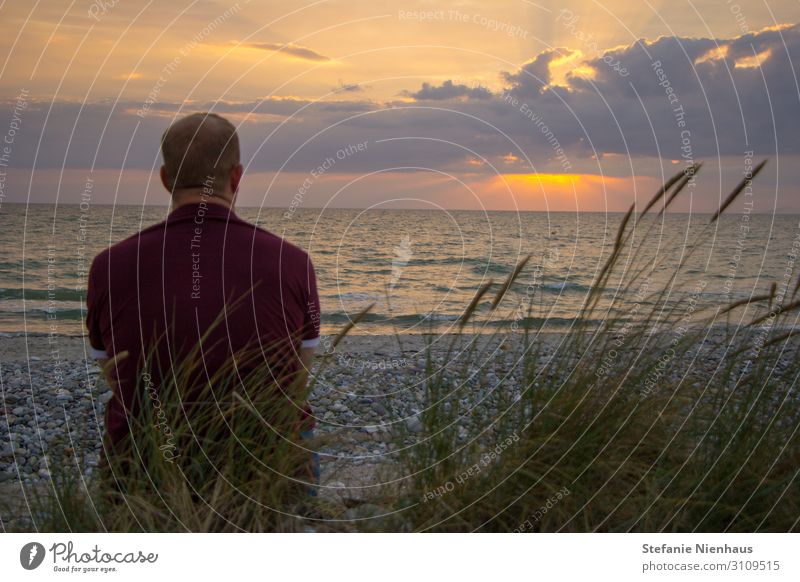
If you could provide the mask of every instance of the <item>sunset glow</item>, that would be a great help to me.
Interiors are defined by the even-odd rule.
[[[703,18],[687,19],[666,0],[645,7],[621,0],[604,1],[602,11],[591,1],[433,4],[419,0],[400,6],[390,2],[318,3],[302,7],[290,2],[180,2],[154,8],[142,0],[66,6],[54,1],[3,4],[0,43],[8,54],[0,96],[10,117],[22,89],[26,96],[25,129],[16,140],[4,199],[47,201],[52,194],[27,185],[52,182],[51,172],[66,177],[83,173],[112,184],[117,176],[158,173],[158,139],[169,121],[189,111],[213,110],[239,124],[247,173],[239,201],[243,204],[288,204],[309,171],[347,145],[368,142],[364,153],[340,161],[315,183],[315,204],[324,204],[331,185],[358,179],[336,198],[356,205],[382,201],[382,191],[360,192],[366,174],[401,172],[406,193],[451,208],[474,207],[477,199],[492,199],[506,209],[523,203],[544,211],[555,198],[585,210],[624,209],[641,195],[635,187],[653,186],[694,160],[706,160],[699,189],[676,201],[675,208],[713,210],[727,187],[741,174],[743,151],[752,149],[754,157],[787,156],[771,175],[762,175],[763,209],[800,210],[800,201],[775,192],[800,187],[800,164],[788,162],[800,153],[796,87],[784,60],[800,50],[795,2],[773,2],[770,11],[743,12],[700,1],[696,6]],[[103,201],[143,202],[143,193],[123,179],[117,193],[97,192]],[[526,192],[520,200],[496,200],[503,182]],[[60,194],[74,201],[81,184],[64,183]],[[436,173],[449,185],[422,192]],[[465,196],[460,182],[482,190]]]

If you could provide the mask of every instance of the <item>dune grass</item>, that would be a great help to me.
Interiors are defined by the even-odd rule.
[[[687,174],[674,177],[637,216],[632,206],[622,221],[609,257],[599,273],[578,320],[551,353],[543,354],[535,330],[527,329],[515,355],[521,394],[510,393],[506,375],[492,385],[501,403],[493,420],[465,441],[456,428],[472,411],[456,407],[470,383],[466,361],[491,361],[459,336],[451,338],[451,355],[440,368],[430,367],[426,376],[429,407],[421,417],[424,427],[421,445],[402,455],[404,486],[392,508],[394,520],[379,524],[381,528],[423,531],[617,531],[717,532],[796,531],[800,509],[798,427],[800,408],[796,383],[800,367],[795,332],[798,304],[773,282],[769,293],[729,305],[706,306],[700,298],[705,282],[687,273],[686,264],[719,217],[746,185],[741,182],[688,247],[666,283],[655,289],[649,277],[661,260],[641,250],[653,242],[646,212],[658,208],[661,214],[688,182]],[[490,306],[495,310],[520,273],[526,257],[502,285]],[[623,303],[639,317],[637,322],[609,314],[609,309]],[[615,280],[613,297],[600,310],[599,296],[610,280]],[[748,321],[732,330],[729,314],[744,308]],[[474,300],[463,319],[473,317],[479,301]],[[581,322],[603,319],[599,329]],[[646,234],[631,244],[641,226]]]

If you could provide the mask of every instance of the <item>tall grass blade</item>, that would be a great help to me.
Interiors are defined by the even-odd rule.
[[[709,224],[714,223],[719,217],[734,201],[747,185],[752,183],[752,182],[767,162],[766,158],[754,168],[750,176],[744,178],[734,189],[728,196],[711,218]]]

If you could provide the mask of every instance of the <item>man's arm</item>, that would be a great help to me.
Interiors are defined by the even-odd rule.
[[[129,353],[128,351],[122,351],[113,358],[97,358],[96,362],[100,368],[107,382],[110,389],[114,392],[116,392],[116,385],[113,373],[118,363],[128,357]]]
[[[301,373],[305,378],[305,385],[307,385],[307,380],[311,372],[316,347],[300,347],[299,354],[302,367]]]
[[[302,372],[305,377],[304,386],[311,372],[315,351],[320,339],[320,302],[317,287],[315,271],[311,260],[307,257],[306,268],[306,279],[302,282],[305,289],[305,310],[302,340],[300,344],[299,355],[302,367]]]
[[[116,394],[116,385],[114,372],[118,363],[128,357],[128,352],[124,351],[111,357],[104,343],[101,327],[101,319],[106,307],[104,298],[106,293],[105,285],[102,284],[103,279],[103,270],[106,258],[104,253],[100,253],[94,260],[89,271],[87,285],[87,305],[86,326],[88,333],[88,355],[95,360],[107,382],[110,389]]]

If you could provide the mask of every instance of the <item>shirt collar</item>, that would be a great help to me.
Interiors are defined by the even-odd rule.
[[[168,216],[168,222],[190,218],[220,218],[228,220],[238,220],[239,218],[236,214],[233,209],[214,202],[200,202],[196,203],[191,203],[183,205],[171,211]]]

